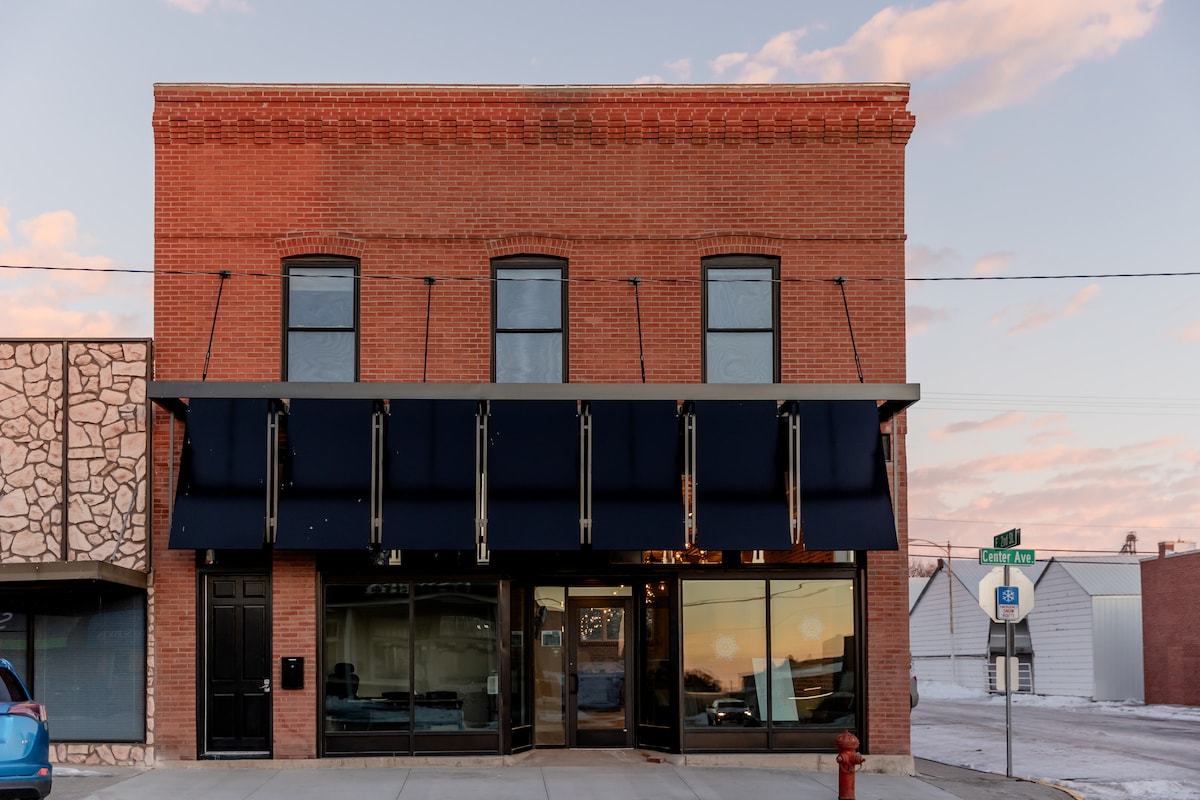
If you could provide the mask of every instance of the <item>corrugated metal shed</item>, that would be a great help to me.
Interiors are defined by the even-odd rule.
[[[910,612],[926,586],[930,579],[927,577],[909,577],[909,602]]]
[[[1108,556],[1097,558],[1056,558],[1051,560],[1063,568],[1079,585],[1090,596],[1133,595],[1141,595],[1140,557],[1136,555],[1129,556]]]
[[[962,585],[978,602],[979,583],[991,570],[997,568],[992,565],[980,565],[977,560],[963,559],[954,559],[951,566],[956,582]],[[1036,584],[1049,562],[1035,562],[1033,566],[1025,565],[1018,568],[1032,582]]]

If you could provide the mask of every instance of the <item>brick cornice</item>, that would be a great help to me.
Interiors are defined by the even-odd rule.
[[[833,85],[626,87],[495,87],[158,85],[153,126],[158,144],[253,143],[263,145],[292,142],[363,143],[402,145],[549,145],[676,144],[771,145],[907,143],[916,119],[907,109],[908,86],[895,84],[837,84]]]

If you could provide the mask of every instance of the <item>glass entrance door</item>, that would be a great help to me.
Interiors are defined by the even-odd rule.
[[[631,747],[634,742],[630,700],[632,687],[632,626],[631,599],[627,597],[595,598],[574,597],[570,601],[568,611],[567,696],[569,747]]]

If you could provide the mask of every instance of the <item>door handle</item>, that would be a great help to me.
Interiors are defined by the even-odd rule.
[[[271,693],[271,678],[264,678],[262,684],[260,688],[264,693]]]
[[[569,676],[569,694],[578,694],[579,680],[577,673],[571,673]]]

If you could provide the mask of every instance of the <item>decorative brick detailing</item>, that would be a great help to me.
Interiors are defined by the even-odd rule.
[[[365,248],[365,241],[344,233],[296,232],[276,240],[275,245],[280,258],[304,255],[332,255],[361,258]]]
[[[896,84],[730,87],[709,86],[531,87],[501,86],[430,87],[423,98],[408,86],[402,98],[392,87],[310,85],[245,87],[245,91],[231,92],[232,86],[157,85],[154,134],[157,145],[249,142],[260,145],[314,141],[326,143],[432,146],[447,144],[466,146],[547,144],[552,145],[790,145],[888,142],[904,145],[911,135],[916,118],[905,108],[909,87]],[[588,98],[587,107],[577,103],[581,96]]]
[[[733,234],[705,237],[696,241],[698,258],[708,256],[734,254],[759,255],[781,255],[785,249],[785,243],[776,237],[757,236]]]
[[[529,234],[529,235],[507,237],[492,241],[487,243],[487,254],[489,259],[521,254],[542,255],[569,259],[572,251],[572,243],[568,239],[546,235]]]
[[[0,558],[4,563],[103,560],[138,571],[148,568],[147,505],[149,501],[146,384],[150,343],[143,341],[107,342],[20,342],[0,342]]]

